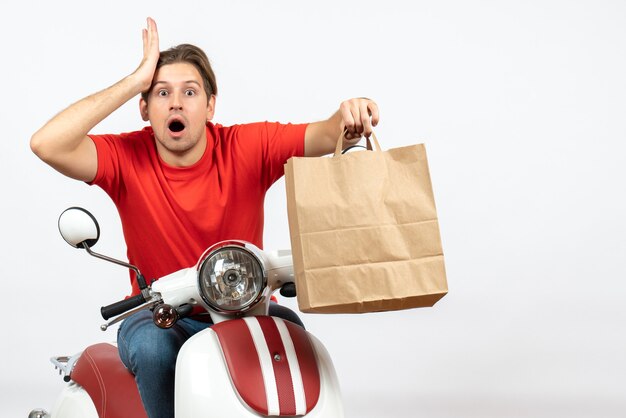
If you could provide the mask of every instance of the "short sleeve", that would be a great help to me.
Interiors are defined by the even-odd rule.
[[[115,198],[118,194],[121,174],[120,173],[121,160],[120,152],[118,148],[122,140],[121,135],[89,135],[96,147],[97,153],[97,162],[98,166],[95,178],[88,184],[92,185],[96,185],[100,187],[115,200]]]
[[[277,180],[284,175],[284,166],[288,159],[295,156],[299,157],[304,155],[304,140],[307,124],[283,124],[272,122],[264,122],[265,131],[263,137],[263,178],[265,182],[265,186],[268,188]]]

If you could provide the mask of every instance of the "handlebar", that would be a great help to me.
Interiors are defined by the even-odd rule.
[[[138,294],[138,295],[116,302],[107,306],[101,307],[101,314],[104,319],[107,320],[112,317],[123,313],[131,309],[139,306],[146,302],[145,298],[142,294]]]

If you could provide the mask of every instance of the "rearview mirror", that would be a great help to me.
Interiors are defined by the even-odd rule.
[[[92,247],[96,244],[99,238],[100,231],[98,223],[94,216],[88,210],[78,207],[71,207],[62,212],[58,221],[58,227],[61,235],[67,243],[76,248]]]

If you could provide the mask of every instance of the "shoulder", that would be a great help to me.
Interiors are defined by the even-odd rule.
[[[252,123],[234,124],[229,126],[225,126],[218,124],[213,125],[215,130],[225,136],[239,135],[248,133],[261,132],[266,130],[268,122],[254,122]]]
[[[142,129],[137,131],[125,132],[114,136],[114,140],[120,141],[131,144],[151,143],[154,141],[154,137],[153,132],[151,127],[147,126]]]
[[[148,141],[152,140],[153,136],[153,132],[151,127],[147,126],[140,130],[127,132],[116,134],[89,134],[88,136],[94,139],[100,139],[110,141],[121,141],[125,140],[138,141]]]
[[[300,132],[303,134],[307,124],[296,124],[271,121],[261,121],[257,122],[231,125],[232,126],[212,125],[221,138],[244,139],[250,139],[255,138],[266,139],[278,136]]]
[[[103,146],[113,147],[119,150],[141,149],[154,142],[152,127],[146,127],[141,130],[121,133],[119,134],[90,134],[89,136],[95,143],[99,150]]]
[[[227,126],[219,124],[209,124],[208,128],[215,143],[215,147],[225,149],[236,149],[240,146],[250,147],[253,142],[262,143],[267,136],[267,131],[266,122],[255,122],[253,123],[236,124]]]

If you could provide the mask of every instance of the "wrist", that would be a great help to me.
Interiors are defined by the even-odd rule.
[[[146,82],[145,78],[141,77],[135,72],[125,77],[124,81],[125,81],[128,87],[132,92],[133,96],[144,92],[150,89],[152,81],[151,79]]]

